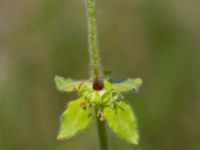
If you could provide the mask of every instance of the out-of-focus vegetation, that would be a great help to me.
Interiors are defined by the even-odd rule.
[[[99,27],[102,59],[105,70],[113,70],[113,79],[123,79],[129,77],[143,77],[144,85],[140,92],[135,96],[127,95],[128,101],[133,107],[138,119],[141,138],[138,146],[130,145],[110,134],[110,140],[114,150],[200,150],[200,73],[199,67],[200,63],[200,1],[194,0],[187,1],[169,0],[97,0],[98,23]],[[0,150],[89,150],[98,149],[97,134],[96,127],[94,122],[87,131],[68,141],[62,142],[56,140],[59,124],[59,117],[68,101],[76,97],[74,94],[68,95],[57,92],[53,81],[56,74],[77,79],[88,78],[88,62],[86,17],[84,0],[0,0],[0,7]]]

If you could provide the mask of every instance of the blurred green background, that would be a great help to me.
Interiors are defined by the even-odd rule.
[[[121,140],[109,131],[109,138],[113,150],[200,150],[200,35],[200,1],[196,0],[97,0],[97,10],[102,61],[105,70],[113,70],[113,79],[123,79],[129,77],[142,77],[145,83],[137,95],[127,95],[127,100],[133,107],[138,118],[140,133],[140,144],[136,146],[131,145]],[[75,94],[66,95],[57,91],[54,85],[54,78],[55,74],[76,79],[87,79],[89,74],[86,17],[84,0],[0,0],[0,150],[98,150],[99,146],[95,122],[83,133],[67,141],[57,141],[56,136],[58,131],[60,115],[68,101],[77,98]]]

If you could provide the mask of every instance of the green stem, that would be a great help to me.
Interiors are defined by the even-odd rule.
[[[97,124],[98,130],[99,139],[100,145],[100,149],[103,150],[108,150],[109,148],[108,143],[107,136],[106,132],[107,134],[106,130],[105,121],[100,121],[98,117],[96,117]]]
[[[88,24],[89,44],[89,48],[91,69],[91,75],[93,79],[98,79],[102,77],[102,72],[100,62],[99,48],[98,35],[96,19],[95,2],[95,0],[86,0],[86,4],[88,20]]]
[[[102,87],[99,87],[100,85],[99,79],[101,79],[103,74],[102,73],[100,61],[99,47],[98,36],[97,26],[96,17],[95,0],[86,0],[87,15],[88,31],[89,46],[90,62],[91,77],[93,78],[95,86],[98,86],[94,88],[97,88],[98,90]],[[98,130],[99,140],[101,150],[108,150],[108,145],[106,131],[105,123],[104,121],[100,121],[98,117],[96,117]]]

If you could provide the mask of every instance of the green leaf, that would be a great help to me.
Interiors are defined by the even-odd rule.
[[[130,106],[123,102],[117,102],[116,108],[115,106],[114,108],[106,107],[103,112],[103,113],[107,121],[109,126],[118,136],[127,141],[133,144],[138,144],[139,136],[137,128],[137,122],[134,114]]]
[[[107,91],[111,91],[112,89],[112,85],[108,80],[104,80],[104,84],[105,88]]]
[[[81,83],[80,81],[75,81],[70,79],[66,79],[62,77],[58,76],[56,76],[55,79],[56,86],[58,90],[69,92],[73,91],[78,89]]]
[[[112,93],[109,91],[108,91],[103,94],[101,100],[102,98],[102,102],[108,102],[112,100]]]
[[[103,73],[105,79],[110,79],[110,77],[112,73],[112,71],[107,70],[106,69]]]
[[[112,83],[113,89],[114,90],[120,92],[128,92],[134,90],[137,92],[139,89],[139,88],[142,84],[142,80],[139,78],[135,79],[128,79],[118,83]]]
[[[73,101],[69,103],[67,108],[62,115],[61,120],[61,125],[57,139],[68,139],[77,134],[83,130],[88,126],[91,121],[92,117],[92,109],[88,107],[85,109],[81,108],[80,106],[83,101],[84,103],[84,99],[80,98],[80,99]]]
[[[92,103],[98,104],[101,103],[101,97],[99,93],[95,91],[93,91],[89,93],[87,97],[88,100]]]

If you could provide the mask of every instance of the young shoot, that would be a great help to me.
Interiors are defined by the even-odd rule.
[[[61,91],[69,92],[76,91],[78,96],[76,100],[69,102],[66,108],[61,117],[61,124],[58,136],[57,137],[58,140],[68,139],[76,135],[88,127],[94,115],[96,117],[99,136],[101,150],[108,150],[108,144],[107,140],[106,133],[105,123],[121,138],[132,144],[138,144],[139,137],[137,125],[137,121],[134,113],[132,109],[129,105],[124,102],[125,94],[132,91],[137,92],[142,84],[142,80],[139,78],[134,79],[130,78],[126,80],[122,81],[115,81],[109,80],[111,72],[109,71],[102,73],[102,68],[100,62],[99,48],[97,26],[96,21],[95,0],[85,0],[86,2],[87,15],[89,47],[90,63],[90,69],[91,75],[89,80],[83,80],[79,81],[73,80],[69,78],[66,79],[62,77],[58,76],[55,77],[55,81],[57,89]]]

